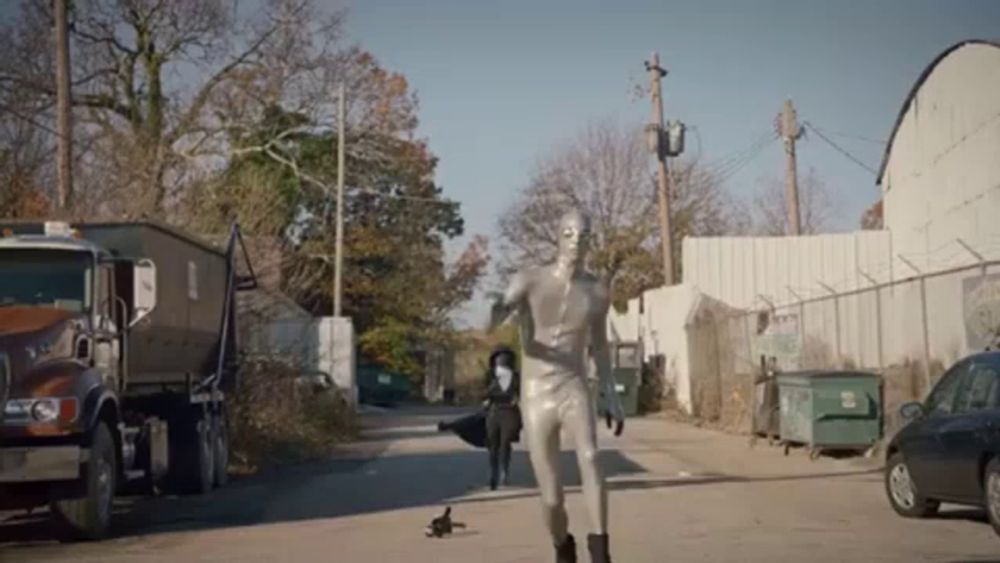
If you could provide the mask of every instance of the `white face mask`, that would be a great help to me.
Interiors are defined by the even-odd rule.
[[[504,391],[508,390],[512,382],[513,372],[510,367],[500,366],[495,366],[494,371],[496,377],[501,387]]]

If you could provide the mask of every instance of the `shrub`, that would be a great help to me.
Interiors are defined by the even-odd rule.
[[[327,457],[335,444],[352,438],[356,433],[354,412],[349,402],[337,388],[315,393],[297,386],[296,381],[299,371],[285,363],[267,358],[245,359],[242,367],[240,388],[234,395],[230,404],[231,470],[240,473],[253,472],[262,467],[315,460]]]

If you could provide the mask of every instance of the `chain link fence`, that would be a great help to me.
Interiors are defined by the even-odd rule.
[[[915,273],[913,277],[888,283],[872,283],[870,287],[841,293],[825,286],[828,295],[764,309],[734,312],[715,311],[698,318],[687,327],[690,350],[690,371],[693,415],[739,432],[750,432],[754,378],[762,371],[762,359],[775,362],[780,371],[823,369],[863,370],[883,375],[886,433],[892,433],[899,425],[898,407],[905,402],[922,398],[946,367],[964,355],[993,345],[1000,327],[1000,261],[926,274]]]

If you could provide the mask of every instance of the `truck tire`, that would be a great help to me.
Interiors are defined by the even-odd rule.
[[[110,530],[113,504],[118,474],[118,466],[114,440],[110,431],[105,423],[100,422],[95,430],[88,460],[85,466],[85,473],[83,477],[81,496],[67,499],[54,499],[50,505],[54,519],[67,539],[76,540],[97,540],[105,538]]]
[[[197,411],[175,422],[168,433],[170,437],[171,480],[172,488],[175,492],[185,494],[203,494],[211,491],[215,479],[212,423],[210,414]]]
[[[224,410],[221,410],[212,417],[213,427],[213,447],[214,485],[220,488],[225,486],[228,482],[228,465],[229,455],[228,426]]]

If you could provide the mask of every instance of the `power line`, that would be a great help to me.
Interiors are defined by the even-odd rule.
[[[877,176],[878,172],[872,167],[868,165],[861,160],[850,153],[825,136],[822,132],[809,122],[807,121],[803,122],[811,131],[817,134],[820,138],[844,156],[859,166],[863,168],[872,174]]]
[[[888,143],[883,140],[873,138],[861,135],[840,132],[831,130],[827,128],[820,128],[814,125],[813,128],[820,129],[829,135],[838,136],[844,138],[857,140],[879,145],[884,146]]]
[[[737,160],[731,163],[719,170],[715,172],[717,178],[720,183],[725,181],[737,174],[754,160],[771,144],[777,140],[777,136],[774,135],[755,146],[752,151],[745,154]]]
[[[772,131],[759,136],[748,146],[729,154],[709,162],[705,164],[706,169],[716,169],[716,173],[722,171],[739,162],[748,155],[758,150],[777,137]]]

